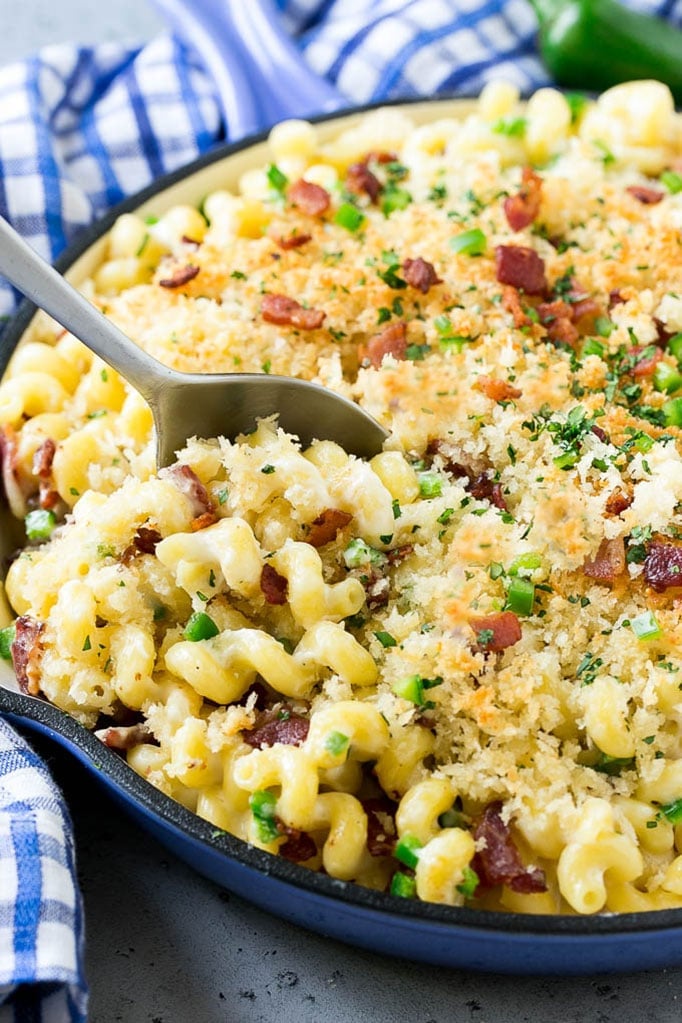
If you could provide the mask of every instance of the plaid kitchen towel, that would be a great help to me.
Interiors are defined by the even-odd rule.
[[[549,82],[534,52],[535,19],[527,0],[248,0],[154,0],[175,31],[136,48],[110,43],[92,47],[58,44],[0,70],[0,210],[43,256],[52,260],[79,231],[115,203],[223,141],[273,123],[273,99],[279,100],[278,116],[311,115],[310,97],[320,97],[320,108],[439,93],[474,95],[494,76],[514,81],[525,93]],[[67,810],[37,757],[5,722],[0,721],[0,1021],[52,1023],[85,1020],[86,996],[82,955],[83,933],[80,900],[74,872],[73,843]],[[627,0],[628,5],[682,23],[682,0]],[[19,298],[0,280],[0,318],[10,316]],[[282,88],[271,88],[273,66],[286,65]]]
[[[69,816],[61,796],[39,758],[5,721],[0,718],[0,1023],[61,1023],[65,1021],[85,1021],[87,996],[83,966],[83,931],[81,915],[81,898],[75,875],[73,839]]]

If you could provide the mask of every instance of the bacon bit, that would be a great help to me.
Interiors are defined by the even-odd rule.
[[[308,734],[310,723],[308,718],[294,712],[288,704],[278,704],[259,714],[252,729],[244,730],[241,734],[244,741],[251,747],[260,749],[270,747],[276,744],[299,746],[304,742]]]
[[[394,163],[398,161],[398,156],[396,153],[389,151],[370,151],[365,158],[365,163],[374,162],[381,164]]]
[[[588,297],[584,299],[577,301],[573,304],[573,309],[574,319],[577,321],[588,318],[595,318],[602,314],[602,307],[596,298]]]
[[[199,240],[186,235],[182,235],[181,241],[185,246],[190,247],[196,250],[196,249],[200,248],[201,243]]]
[[[478,649],[488,652],[489,651],[498,652],[516,644],[522,637],[522,632],[519,620],[516,614],[510,611],[503,611],[481,616],[475,616],[469,619],[469,623],[477,639]],[[481,633],[491,632],[492,636],[485,642],[481,643],[479,638]]]
[[[583,571],[585,575],[603,585],[611,585],[626,570],[626,562],[624,541],[622,537],[611,539],[603,539],[593,559],[587,559],[584,564]]]
[[[208,512],[214,512],[214,505],[204,485],[189,465],[178,463],[159,471],[159,476],[170,480],[185,497],[189,500],[194,518]]]
[[[59,504],[61,499],[59,493],[50,486],[48,482],[41,480],[39,487],[39,507],[44,510],[52,510]]]
[[[609,299],[608,306],[609,310],[620,304],[624,304],[626,300],[622,295],[619,289],[612,289],[609,294]]]
[[[442,280],[438,277],[433,264],[419,257],[412,259],[407,259],[402,263],[403,274],[406,282],[411,286],[426,295],[432,286],[442,283]]]
[[[190,529],[194,532],[200,531],[214,524],[218,521],[218,515],[213,511],[209,511],[203,513],[192,520],[190,524]]]
[[[312,236],[306,233],[304,233],[285,236],[287,237],[281,236],[276,239],[276,244],[284,250],[290,250],[298,248],[304,245],[311,240]]]
[[[663,357],[663,353],[661,349],[650,345],[648,346],[635,346],[629,350],[628,356],[636,356],[646,351],[647,355],[636,361],[630,373],[635,378],[647,377],[652,375],[656,366]]]
[[[546,327],[548,337],[555,343],[564,344],[570,347],[574,346],[579,338],[579,332],[569,318],[559,318],[549,323]]]
[[[120,559],[122,564],[128,565],[137,557],[144,554],[149,555],[154,555],[157,544],[162,540],[161,534],[156,529],[140,526],[136,530],[131,543],[123,552]]]
[[[350,513],[337,509],[326,509],[310,523],[306,541],[314,547],[319,548],[334,540],[338,532],[351,522],[353,517]]]
[[[513,315],[514,326],[518,329],[532,325],[533,321],[524,311],[521,305],[519,293],[517,289],[511,285],[507,285],[503,288],[502,295],[502,305],[505,310]]]
[[[34,696],[40,694],[39,667],[43,651],[41,637],[45,627],[45,622],[40,622],[28,615],[22,615],[15,620],[15,637],[11,647],[11,653],[14,669],[20,689],[23,693]]]
[[[553,301],[539,304],[537,311],[550,339],[555,342],[566,344],[570,346],[574,345],[579,337],[579,332],[572,322],[574,315],[574,307],[560,298]]]
[[[267,602],[272,605],[285,605],[287,598],[288,580],[277,572],[272,565],[267,563],[263,565],[260,581],[260,588],[264,595]]]
[[[608,443],[609,439],[608,434],[599,426],[595,424],[591,428],[591,432],[596,436],[604,443]]]
[[[509,245],[501,245],[496,247],[495,252],[496,272],[498,282],[519,288],[528,294],[542,294],[546,292],[547,286],[544,261],[533,249],[521,246]]]
[[[537,308],[538,314],[543,325],[549,324],[555,320],[564,318],[572,320],[574,315],[573,307],[568,303],[561,299],[556,299],[552,301],[540,303]]]
[[[121,751],[127,751],[140,744],[153,742],[153,736],[142,722],[131,726],[113,727],[97,730],[94,734],[109,748]]]
[[[314,840],[308,833],[289,827],[277,817],[276,822],[280,832],[287,836],[286,841],[280,845],[278,851],[280,855],[291,862],[300,863],[307,861],[317,854],[317,846]]]
[[[433,438],[428,441],[426,451],[427,455],[433,456],[438,455],[441,459],[443,463],[443,469],[451,478],[456,479],[466,477],[473,478],[473,471],[462,464],[455,460],[455,454],[449,445],[439,438]]]
[[[414,545],[410,543],[407,543],[391,549],[386,552],[386,554],[389,564],[394,566],[399,564],[414,552]]]
[[[481,391],[488,398],[496,402],[502,402],[520,398],[522,395],[522,391],[506,381],[485,375],[478,377],[473,386],[477,390]]]
[[[371,856],[378,857],[392,855],[397,835],[395,824],[396,805],[386,797],[361,800],[362,806],[367,816],[367,847]]]
[[[366,593],[366,601],[368,609],[373,610],[386,606],[389,600],[390,590],[389,580],[376,569],[372,569],[369,573],[362,573],[361,581]]]
[[[347,190],[357,195],[366,194],[372,203],[376,204],[382,191],[382,184],[369,168],[367,164],[369,157],[366,157],[364,161],[351,164],[348,168],[345,183]]]
[[[505,215],[512,230],[519,231],[530,225],[536,218],[540,210],[543,179],[529,166],[525,166],[522,171],[522,180],[520,189],[518,193],[505,199],[504,204]]]
[[[643,575],[647,584],[659,593],[669,588],[682,586],[682,548],[672,544],[655,542],[649,545],[644,563]]]
[[[162,287],[169,289],[179,288],[193,280],[200,273],[200,267],[192,264],[176,269],[171,277],[160,279],[158,283]]]
[[[610,495],[606,502],[605,511],[607,514],[616,516],[621,514],[625,510],[633,504],[633,495],[625,493],[619,490],[617,490]]]
[[[328,210],[331,200],[329,192],[321,186],[303,179],[299,179],[290,186],[287,191],[287,197],[290,203],[305,213],[312,216],[320,216]]]
[[[544,872],[538,868],[524,866],[513,839],[510,829],[501,818],[502,804],[499,800],[488,805],[477,822],[474,831],[474,839],[482,846],[476,854],[472,865],[479,877],[482,886],[491,887],[506,883],[513,891],[526,894],[546,892],[547,888]]]
[[[653,205],[659,203],[664,197],[665,193],[649,187],[636,185],[626,187],[626,191],[641,203],[647,205]]]
[[[471,495],[478,500],[489,500],[494,506],[503,511],[509,510],[503,493],[501,484],[492,480],[488,472],[485,472],[473,477],[469,477],[470,482],[469,491]]]
[[[311,308],[304,308],[299,302],[284,295],[270,293],[263,296],[261,307],[262,316],[265,321],[274,324],[292,326],[301,330],[312,330],[320,328],[326,316],[324,311]]]
[[[52,464],[56,450],[56,443],[50,438],[46,438],[40,446],[35,451],[32,463],[32,474],[39,477],[42,480],[49,479],[51,472]]]
[[[407,329],[405,322],[398,321],[388,325],[369,339],[366,346],[360,346],[359,351],[360,360],[362,365],[370,365],[376,368],[380,367],[385,356],[390,355],[400,361],[405,359],[407,347],[406,333]]]

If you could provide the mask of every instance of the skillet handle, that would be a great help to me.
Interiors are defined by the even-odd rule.
[[[222,105],[229,138],[234,139],[259,132],[283,119],[331,112],[349,105],[347,99],[322,77],[310,70],[301,54],[279,23],[280,16],[270,0],[152,0],[180,39],[193,47],[213,77]]]

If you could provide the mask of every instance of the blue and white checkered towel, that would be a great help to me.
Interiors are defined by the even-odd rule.
[[[0,1004],[0,1020],[39,1021],[85,1020],[87,996],[83,967],[83,935],[81,897],[76,883],[73,840],[69,816],[62,798],[38,757],[4,721],[0,719]],[[42,1016],[36,1006],[41,1002],[43,1009]]]
[[[135,49],[110,43],[92,48],[62,45],[44,49],[31,59],[0,68],[0,210],[45,258],[53,259],[80,230],[118,201],[226,139],[235,140],[248,131],[268,127],[276,117],[314,114],[317,100],[321,109],[394,97],[444,94],[474,95],[492,77],[505,77],[527,93],[549,81],[534,52],[535,18],[527,0],[276,0],[154,0],[176,31]],[[7,724],[0,721],[0,1020],[56,1022],[85,1020],[86,988],[83,974],[80,899],[74,877],[72,839],[67,810],[39,761]],[[631,6],[682,24],[682,0],[622,0]],[[0,280],[0,317],[12,314],[18,297]],[[286,67],[273,75],[273,62]]]

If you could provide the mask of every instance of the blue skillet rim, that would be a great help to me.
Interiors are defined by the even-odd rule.
[[[466,937],[466,930],[531,938],[576,938],[603,935],[604,939],[650,932],[682,932],[682,909],[665,909],[634,913],[583,916],[537,915],[482,910],[409,900],[347,882],[339,881],[253,847],[226,832],[216,834],[215,827],[157,789],[130,768],[127,763],[69,715],[41,699],[6,690],[0,684],[0,711],[21,726],[23,718],[35,724],[42,733],[56,732],[55,740],[74,747],[86,756],[97,773],[106,774],[107,780],[137,807],[186,834],[189,839],[216,849],[245,867],[295,889],[302,889],[331,903],[339,901],[357,908],[382,913],[388,917],[451,926]],[[208,166],[268,139],[269,129],[233,143],[222,143],[188,164],[169,173],[112,207],[103,217],[82,229],[53,265],[64,274],[79,257],[109,231],[120,214],[132,212],[151,198]],[[26,298],[0,335],[0,377],[38,308]],[[306,119],[314,123],[326,122],[388,106],[405,106],[463,98],[455,96],[397,99],[346,108]]]

